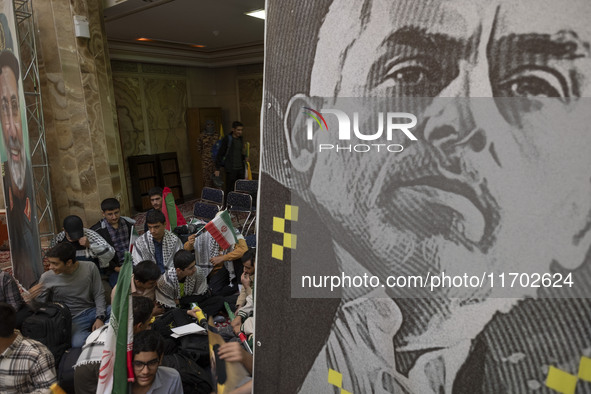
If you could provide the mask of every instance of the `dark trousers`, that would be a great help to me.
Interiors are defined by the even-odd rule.
[[[225,196],[226,195],[231,191],[234,191],[235,184],[236,180],[240,179],[244,179],[244,169],[240,169],[238,170],[232,170],[226,171]]]

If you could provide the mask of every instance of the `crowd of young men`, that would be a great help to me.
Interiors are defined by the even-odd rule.
[[[0,379],[0,392],[43,392],[58,380],[54,356],[46,346],[37,341],[23,337],[19,329],[24,320],[36,309],[45,303],[58,302],[68,307],[72,317],[71,347],[80,354],[74,366],[75,393],[88,393],[96,391],[99,367],[109,322],[110,301],[115,295],[117,280],[126,253],[129,249],[135,220],[121,216],[119,202],[112,197],[102,201],[103,218],[89,229],[84,227],[80,217],[71,214],[63,221],[63,230],[55,238],[54,246],[45,253],[50,267],[23,297],[11,275],[0,271],[0,376],[7,374],[15,375],[10,379]],[[173,393],[183,392],[179,373],[166,367],[159,367],[162,360],[162,340],[156,332],[145,334],[141,332],[150,326],[150,320],[170,310],[185,309],[189,316],[197,316],[191,309],[194,302],[208,315],[212,316],[225,311],[224,303],[228,301],[234,309],[239,292],[236,273],[242,272],[241,257],[246,253],[248,260],[240,281],[247,286],[245,297],[239,298],[252,301],[252,283],[250,275],[254,274],[253,254],[242,237],[232,250],[222,251],[207,231],[190,237],[184,246],[175,233],[166,229],[166,219],[161,210],[154,208],[146,213],[147,232],[136,239],[132,249],[133,269],[130,292],[132,296],[135,339],[133,353],[133,365],[136,381],[130,387],[130,392]],[[232,361],[253,360],[230,348],[223,350],[221,356]],[[236,319],[247,319],[248,301],[243,305],[240,301],[241,313]]]

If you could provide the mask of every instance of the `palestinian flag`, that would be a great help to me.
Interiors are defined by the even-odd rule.
[[[132,226],[130,237],[129,250],[130,254],[132,252],[135,242],[139,237],[139,235],[135,227],[136,226]]]
[[[182,226],[187,224],[186,221],[177,206],[176,207],[174,196],[170,188],[164,186],[163,193],[163,198],[162,211],[166,218],[166,229],[172,231],[178,226]]]
[[[237,239],[233,225],[230,217],[226,209],[218,213],[214,219],[213,219],[205,225],[205,229],[210,233],[223,250],[227,249],[231,246],[237,243]]]
[[[131,253],[125,252],[125,259],[120,271],[115,293],[112,303],[112,310],[100,367],[98,384],[96,393],[127,393],[128,382],[134,382],[132,363],[133,335],[133,316],[132,299],[130,295],[131,287],[132,264]]]

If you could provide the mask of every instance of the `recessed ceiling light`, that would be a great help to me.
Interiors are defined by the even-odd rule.
[[[170,40],[156,39],[144,37],[136,38],[136,42],[137,41],[160,43],[188,46],[198,48],[204,48],[207,46],[200,44],[196,44],[184,42],[172,41]]]
[[[246,15],[257,18],[265,20],[265,10],[256,10],[254,11],[253,11],[246,13]]]

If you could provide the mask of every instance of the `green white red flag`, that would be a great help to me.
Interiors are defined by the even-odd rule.
[[[214,219],[213,219],[205,225],[205,229],[210,233],[223,250],[227,249],[231,246],[237,243],[237,239],[235,231],[230,217],[227,211],[225,210],[218,213]]]
[[[139,237],[139,235],[135,227],[136,226],[132,226],[130,237],[129,250],[130,254],[132,252],[134,244]]]
[[[112,301],[112,309],[99,372],[99,378],[96,394],[127,393],[128,382],[134,382],[132,363],[133,337],[133,315],[131,291],[132,259],[130,253],[126,252],[124,262],[121,267],[114,297]]]
[[[178,226],[182,226],[187,224],[185,219],[176,205],[174,196],[170,188],[164,186],[163,191],[163,197],[162,212],[164,213],[166,220],[166,229],[172,231]]]

